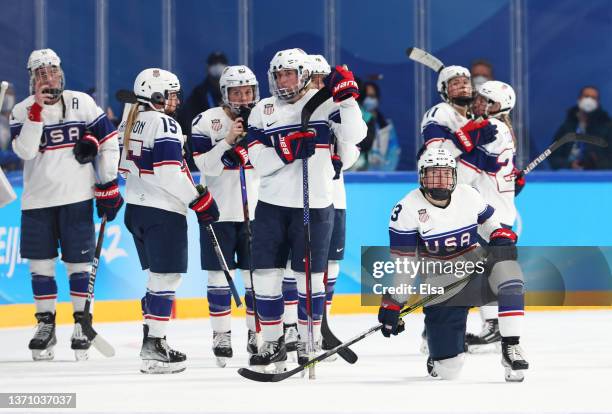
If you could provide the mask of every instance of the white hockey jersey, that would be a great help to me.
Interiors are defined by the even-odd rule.
[[[224,139],[228,134],[233,123],[232,119],[228,116],[222,107],[216,107],[208,110],[195,117],[192,124],[192,140],[194,161],[201,173],[201,184],[206,183],[218,206],[220,211],[219,221],[225,221],[242,222],[244,219],[239,168],[231,168],[224,166],[221,160],[223,153],[232,147]],[[250,220],[254,220],[254,213],[258,197],[259,177],[249,162],[244,168],[246,181]]]
[[[183,149],[184,139],[180,125],[171,117],[157,111],[150,110],[140,112],[133,126],[129,142],[129,148],[124,148],[125,120],[119,125],[119,141],[122,148],[119,171],[126,174],[126,190],[125,201],[130,204],[139,205],[161,209],[186,215],[188,204],[196,198],[198,194],[183,156]]]
[[[501,222],[506,225],[512,226],[516,218],[516,208],[514,202],[514,176],[512,172],[514,167],[515,148],[510,130],[504,123],[494,118],[489,118],[490,122],[498,128],[496,140],[485,145],[479,145],[471,153],[464,153],[457,147],[452,139],[455,132],[469,121],[446,103],[440,103],[431,108],[424,116],[421,129],[424,140],[426,146],[442,147],[450,151],[458,160],[457,174],[459,183],[469,184],[479,190],[486,201],[494,207]]]
[[[10,126],[13,151],[24,160],[24,186],[22,196],[22,210],[43,208],[70,204],[93,198],[93,188],[95,183],[105,183],[116,179],[119,154],[116,129],[89,95],[75,91],[65,90],[62,94],[62,99],[52,105],[45,105],[41,113],[42,122],[35,122],[28,119],[29,110],[34,103],[34,96],[30,96],[13,107],[10,122]],[[99,140],[99,148],[94,167],[92,163],[83,165],[77,162],[73,153],[73,148],[86,130]]]
[[[338,155],[339,155],[343,164],[339,179],[333,181],[333,205],[335,209],[339,209],[346,210],[346,193],[344,179],[344,172],[342,171],[349,169],[357,160],[359,158],[360,152],[359,148],[353,144],[348,144],[337,141],[336,143]]]
[[[303,208],[302,182],[302,162],[299,160],[287,165],[280,159],[274,147],[274,142],[279,135],[286,135],[300,130],[301,111],[306,102],[315,94],[317,90],[309,90],[300,100],[292,104],[271,97],[263,99],[257,104],[250,114],[248,139],[250,160],[260,177],[259,200],[270,204],[294,208]],[[330,130],[334,133],[339,142],[355,145],[366,136],[367,127],[362,119],[360,110],[357,103],[352,97],[338,104],[329,99],[315,110],[309,122],[309,127],[317,131],[315,154],[309,158],[309,172],[310,208],[324,208],[331,205],[333,200],[333,179],[334,174],[330,154]]]

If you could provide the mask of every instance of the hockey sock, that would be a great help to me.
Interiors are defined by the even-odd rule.
[[[250,275],[249,270],[240,270],[243,277],[243,281],[245,288],[245,296],[244,296],[246,308],[246,320],[247,328],[252,331],[256,331],[256,328],[254,312],[253,293],[253,289],[251,285]]]
[[[498,288],[498,297],[499,307],[498,312],[500,333],[502,337],[518,337],[521,333],[522,320],[524,315],[524,284],[522,280],[518,279],[513,279],[500,284]]]
[[[148,335],[151,337],[156,337],[161,338],[165,336],[167,325],[170,319],[175,292],[181,281],[181,275],[177,273],[157,273],[149,271],[149,280],[147,286],[147,291],[145,296],[144,313],[145,321],[149,328]]]
[[[56,308],[57,294],[57,285],[55,279],[55,259],[49,259],[47,260],[30,260],[30,268],[32,279],[32,289],[37,313],[48,312],[54,313]]]
[[[86,300],[91,266],[89,263],[65,263],[67,272],[69,275],[70,295],[73,306],[74,312],[83,312]]]
[[[259,269],[254,271],[254,287],[258,316],[260,321],[262,337],[264,341],[277,341],[283,334],[283,329],[282,325],[284,306],[282,291],[282,287],[283,269]]]
[[[298,317],[298,298],[297,283],[293,272],[290,267],[290,260],[285,271],[282,285],[282,289],[284,301],[284,324],[296,324]]]
[[[231,292],[223,271],[208,271],[208,280],[207,295],[209,307],[210,319],[213,332],[227,332],[231,330]],[[230,275],[234,278],[234,271],[230,271]]]
[[[329,316],[331,309],[332,302],[336,281],[339,274],[340,268],[339,261],[328,261],[328,265],[327,276],[325,287],[326,291],[326,308],[327,316]]]
[[[493,319],[497,319],[498,315],[497,316],[498,310],[498,303],[496,302],[491,302],[493,303],[488,303],[487,305],[480,307],[480,314],[483,322],[487,320]]]
[[[318,343],[320,336],[320,328],[325,302],[325,286],[323,282],[324,277],[324,273],[312,273],[312,311],[313,325],[314,341]],[[308,337],[308,321],[306,289],[306,277],[305,273],[299,272],[295,272],[298,288],[298,330],[301,340],[305,342]]]

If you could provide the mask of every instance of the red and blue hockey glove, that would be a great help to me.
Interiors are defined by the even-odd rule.
[[[200,226],[206,226],[216,222],[219,218],[219,211],[216,203],[209,191],[205,188],[203,188],[199,196],[189,204],[190,208],[195,211]]]
[[[383,326],[381,330],[383,336],[388,337],[391,335],[397,335],[405,330],[404,322],[399,317],[401,306],[399,303],[388,297],[383,297],[378,315],[378,320]]]
[[[335,173],[333,180],[336,180],[340,178],[340,175],[342,171],[343,163],[341,160],[341,158],[338,154],[334,154],[333,156],[332,154],[331,160]]]
[[[96,201],[96,206],[98,217],[106,216],[108,221],[111,221],[115,218],[117,213],[123,205],[124,201],[119,190],[117,179],[116,179],[104,184],[95,184],[94,194]]]
[[[324,84],[331,94],[333,98],[333,101],[337,103],[349,98],[352,97],[356,99],[359,97],[359,88],[352,72],[340,66],[336,66],[332,72],[324,79]]]
[[[525,175],[523,170],[521,170],[514,168],[513,172],[515,177],[515,198],[521,192],[524,187],[526,183]]]
[[[484,145],[494,141],[497,133],[497,127],[491,124],[488,120],[478,121],[471,120],[454,133],[454,140],[458,147],[464,152],[470,153],[472,151],[479,145]]]
[[[97,138],[91,134],[86,131],[83,136],[78,140],[73,148],[73,152],[76,159],[80,164],[86,164],[92,162],[95,158],[98,152],[99,147],[99,143]]]
[[[304,132],[293,132],[285,136],[278,137],[274,142],[274,147],[279,157],[285,164],[289,164],[298,159],[307,159],[315,153],[316,145],[315,137],[316,133],[313,131],[308,131]]]
[[[516,245],[518,237],[511,229],[503,228],[499,228],[491,233],[489,243],[489,245],[487,260],[491,266],[492,265],[498,262],[509,260],[516,260],[518,255]]]
[[[240,166],[245,166],[249,161],[247,149],[243,145],[237,144],[236,146],[225,151],[222,156],[221,160],[224,165],[229,168],[236,168]]]

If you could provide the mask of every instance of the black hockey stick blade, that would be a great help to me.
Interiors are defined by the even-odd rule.
[[[128,90],[124,89],[121,89],[116,92],[115,96],[117,100],[121,103],[126,104],[126,103],[130,104],[134,104],[138,102],[136,96],[133,91]]]
[[[321,327],[321,334],[323,339],[327,345],[334,348],[342,344],[342,343],[335,335],[331,330],[328,324],[327,316],[327,312],[324,312],[323,315]],[[339,350],[338,353],[342,359],[351,364],[355,364],[358,360],[358,356],[351,349],[347,347]]]
[[[325,87],[315,93],[310,99],[304,106],[301,113],[301,131],[307,131],[310,118],[317,108],[331,97],[331,94],[328,89]]]
[[[382,329],[383,325],[379,324],[361,333],[349,340],[319,355],[294,369],[279,373],[270,373],[253,371],[246,368],[239,368],[238,373],[245,378],[259,382],[277,382],[282,381],[324,360],[337,353],[339,353],[340,349],[345,349],[372,334]],[[467,284],[473,277],[479,273],[474,272],[444,287],[444,293],[442,295],[434,294],[428,296],[403,309],[400,313],[400,319],[429,303],[453,291],[453,289],[458,288],[463,284]]]
[[[92,321],[89,313],[93,296],[94,288],[104,237],[105,228],[107,220],[105,215],[103,216],[99,231],[98,239],[96,244],[96,248],[92,264],[92,269],[89,277],[87,297],[84,308],[84,314],[85,316],[81,322],[84,335],[90,340],[92,345],[103,355],[107,357],[111,357],[115,355],[115,350],[110,343],[101,337],[94,329],[92,325]]]
[[[406,53],[409,58],[410,59],[426,66],[438,73],[442,70],[445,66],[442,61],[437,58],[424,50],[416,47],[411,47],[406,50]]]

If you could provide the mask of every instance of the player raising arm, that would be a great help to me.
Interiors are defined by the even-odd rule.
[[[516,261],[517,254],[515,245],[517,237],[512,231],[501,226],[492,207],[488,205],[476,190],[465,184],[457,184],[456,163],[450,152],[444,149],[429,148],[423,152],[418,161],[420,187],[412,191],[395,206],[391,215],[389,231],[391,249],[404,255],[435,260],[449,260],[466,255],[478,246],[478,232],[489,242],[486,277],[473,277],[463,291],[488,292],[486,283],[499,302],[500,310],[500,330],[502,338],[502,365],[506,368],[506,381],[523,381],[523,371],[529,367],[519,343],[524,306],[524,285],[522,272]],[[424,307],[429,354],[428,369],[431,376],[454,380],[459,374],[464,361],[464,340],[466,323],[469,307],[481,303],[463,303],[455,304],[446,302]],[[383,297],[378,317],[383,326],[382,332],[384,336],[395,335],[403,330],[403,325],[399,323],[399,313],[406,297],[393,295]],[[477,300],[487,303],[491,298],[479,296]],[[443,299],[452,299],[449,295]]]
[[[212,225],[233,279],[236,268],[240,268],[245,287],[246,317],[248,332],[248,341],[247,350],[249,354],[257,354],[256,328],[253,307],[253,293],[249,271],[250,267],[249,235],[244,216],[241,192],[240,168],[244,168],[248,196],[249,218],[253,220],[257,197],[259,179],[248,160],[247,147],[245,138],[248,119],[241,118],[241,112],[248,113],[259,100],[259,89],[256,77],[247,66],[227,66],[221,75],[220,84],[223,105],[206,111],[195,117],[192,126],[192,141],[194,153],[194,160],[201,172],[201,183],[206,182],[220,209],[220,220]],[[201,261],[202,269],[208,271],[208,283],[207,290],[210,318],[213,331],[213,350],[219,366],[225,366],[227,359],[233,356],[231,344],[231,297],[230,288],[216,256],[207,231],[201,228],[200,239]]]
[[[300,130],[301,110],[317,91],[308,89],[311,75],[306,54],[300,48],[278,51],[271,61],[268,73],[270,91],[273,96],[260,101],[252,111],[249,120],[249,157],[261,180],[253,230],[253,248],[254,287],[264,343],[258,353],[250,358],[250,365],[257,369],[263,369],[273,362],[281,370],[287,358],[282,327],[283,305],[282,287],[283,271],[290,251],[293,270],[297,279],[298,297],[298,328],[300,335],[298,346],[298,361],[307,358],[306,349],[307,327],[305,264],[305,243],[303,205],[302,160],[309,159],[310,219],[311,244],[312,306],[315,343],[320,336],[320,325],[325,299],[324,275],[332,230],[333,218],[332,198],[334,170],[330,155],[331,131],[340,142],[355,145],[366,136],[366,127],[355,99],[358,95],[358,89],[351,72],[338,67],[326,78],[325,85],[334,96],[318,108],[311,116],[308,133]]]
[[[64,89],[65,80],[59,56],[51,48],[32,51],[27,66],[30,78],[30,96],[13,108],[10,123],[13,151],[25,161],[24,172],[24,187],[22,198],[21,257],[29,259],[33,293],[36,306],[37,331],[29,344],[34,359],[54,359],[53,347],[56,343],[55,330],[55,317],[57,294],[57,285],[55,279],[55,265],[59,245],[70,281],[70,295],[73,306],[74,328],[70,344],[78,360],[87,358],[87,351],[91,344],[82,331],[82,321],[92,316],[84,314],[91,263],[94,255],[95,235],[92,198],[96,199],[97,215],[112,221],[123,203],[117,184],[117,170],[119,150],[115,128],[88,94]]]
[[[142,360],[141,373],[175,373],[185,370],[186,355],[169,347],[166,341],[166,330],[171,314],[173,300],[181,279],[181,274],[187,272],[187,208],[194,210],[200,226],[207,226],[218,219],[219,212],[210,192],[205,191],[200,194],[196,189],[183,156],[184,139],[179,123],[172,117],[179,103],[180,82],[174,74],[161,69],[153,68],[143,70],[136,78],[133,89],[139,103],[131,108],[128,117],[119,127],[119,137],[122,147],[120,171],[126,174],[126,201],[125,224],[133,237],[142,269],[148,271],[147,291],[141,302],[144,319],[144,336],[140,356]]]

